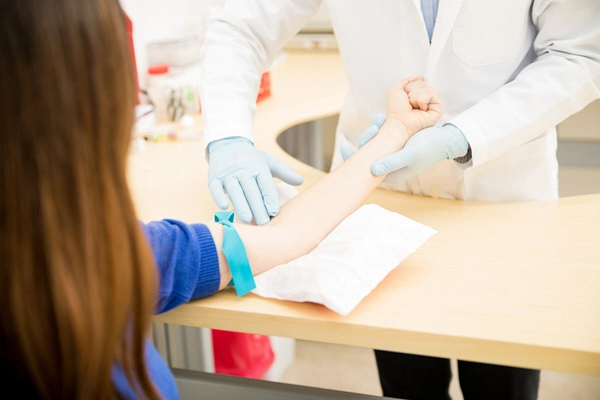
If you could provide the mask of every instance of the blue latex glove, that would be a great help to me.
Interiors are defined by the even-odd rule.
[[[224,210],[229,206],[225,191],[229,197],[235,210],[241,220],[246,223],[251,222],[253,215],[257,225],[263,225],[269,222],[271,216],[276,216],[279,212],[279,198],[273,177],[278,178],[291,185],[300,185],[304,179],[276,158],[255,148],[250,140],[242,137],[232,137],[211,142],[208,146],[209,161],[208,176],[209,190],[217,206]]]
[[[385,120],[384,115],[378,112],[373,118],[369,127],[362,134],[358,145],[359,149],[365,144],[376,136],[379,130],[383,124]],[[340,146],[340,150],[344,161],[346,161],[354,152],[351,146],[348,142],[342,142]]]
[[[446,159],[452,159],[464,156],[468,150],[468,142],[462,131],[453,125],[449,124],[440,127],[431,127],[423,129],[410,138],[401,150],[374,163],[371,169],[373,175],[378,176],[397,171],[396,177],[400,176],[400,180],[406,180],[418,174],[422,171],[439,162]],[[377,132],[373,134],[371,125],[363,134],[359,143],[359,148],[374,137]],[[353,154],[352,150],[348,151],[348,145],[341,149],[344,161]]]

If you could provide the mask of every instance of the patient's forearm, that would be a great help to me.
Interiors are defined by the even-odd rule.
[[[292,229],[299,240],[295,245],[295,258],[310,251],[345,218],[360,207],[366,198],[378,185],[383,180],[384,176],[377,177],[371,174],[371,165],[377,160],[401,149],[410,135],[404,131],[404,126],[392,120],[387,122],[376,137],[364,146],[344,163],[293,199],[282,208],[280,214],[272,221],[274,227],[280,228],[282,231]]]
[[[236,228],[245,246],[253,273],[256,275],[277,265],[289,262],[311,251],[345,218],[360,207],[368,195],[383,180],[384,176],[376,177],[371,174],[371,165],[377,160],[395,152],[402,148],[409,136],[403,124],[393,121],[386,121],[377,136],[336,169],[312,185],[283,206],[278,216],[265,226],[256,226],[236,224]],[[217,224],[209,224],[218,250],[221,269],[221,289],[231,280],[231,274],[221,251],[222,239],[222,227]]]

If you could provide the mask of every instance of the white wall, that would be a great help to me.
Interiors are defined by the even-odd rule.
[[[203,33],[205,26],[205,20],[211,8],[221,8],[226,0],[120,0],[122,6],[132,20],[134,31],[134,44],[138,69],[138,75],[142,81],[146,74],[147,67],[146,50],[146,44],[152,41],[167,39],[193,33]],[[309,22],[304,30],[309,32],[313,31],[322,32],[332,31],[329,14],[324,1],[317,14]]]
[[[138,69],[138,74],[141,80],[145,77],[147,68],[146,49],[146,44],[152,41],[176,37],[195,32],[201,32],[204,28],[204,22],[210,8],[223,5],[224,0],[120,0],[122,6],[131,19],[133,24],[134,44]]]

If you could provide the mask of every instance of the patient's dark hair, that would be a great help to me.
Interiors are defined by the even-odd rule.
[[[16,393],[19,398],[68,399],[112,399],[121,397],[112,381],[112,372],[116,365],[122,368],[140,398],[158,398],[157,391],[150,379],[144,361],[144,337],[154,308],[157,278],[152,256],[136,218],[126,179],[126,160],[132,126],[135,91],[123,16],[117,0],[0,0],[0,306],[0,373],[3,394]]]

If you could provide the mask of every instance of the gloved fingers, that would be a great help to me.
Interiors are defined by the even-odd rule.
[[[385,157],[376,161],[372,166],[371,171],[373,175],[378,176],[390,173],[400,169],[409,165],[411,160],[409,153],[403,150],[401,150],[393,154]]]
[[[354,151],[350,143],[346,142],[342,142],[340,146],[340,150],[343,160],[345,161],[349,158],[354,154]]]
[[[252,219],[252,214],[243,191],[238,180],[235,178],[226,178],[224,184],[225,188],[230,199],[234,209],[238,216],[242,221],[246,223],[250,223]]]
[[[419,172],[410,166],[408,166],[399,169],[393,172],[393,178],[395,182],[401,181],[405,181],[410,178],[411,178],[416,175]]]
[[[263,202],[263,196],[256,180],[253,176],[240,179],[239,181],[247,202],[257,224],[262,225],[267,224],[270,220],[270,218]]]
[[[379,131],[379,127],[375,125],[371,125],[365,130],[360,139],[358,145],[359,149],[376,136]]]
[[[280,208],[279,196],[276,185],[270,173],[265,172],[263,173],[259,173],[256,179],[257,184],[262,196],[262,200],[264,204],[264,208],[266,209],[266,213],[270,216],[274,216],[278,215]],[[256,222],[260,225],[259,221]],[[255,214],[255,220],[256,218],[256,212]]]
[[[217,179],[213,179],[209,184],[209,190],[213,199],[218,207],[223,210],[227,210],[229,203],[225,194],[221,180]]]
[[[365,144],[375,137],[379,131],[379,129],[385,121],[385,117],[381,113],[377,113],[373,118],[369,127],[364,131],[359,140],[358,148],[360,149]],[[344,142],[340,146],[340,150],[342,154],[344,161],[348,159],[354,152],[354,151],[349,143]]]
[[[385,120],[385,116],[383,114],[379,113],[376,113],[371,122],[371,125],[374,125],[378,127],[379,129],[382,126]]]
[[[277,178],[293,186],[297,186],[303,183],[304,179],[299,175],[294,172],[293,169],[288,166],[275,157],[267,154],[268,158],[268,164],[272,175]]]

